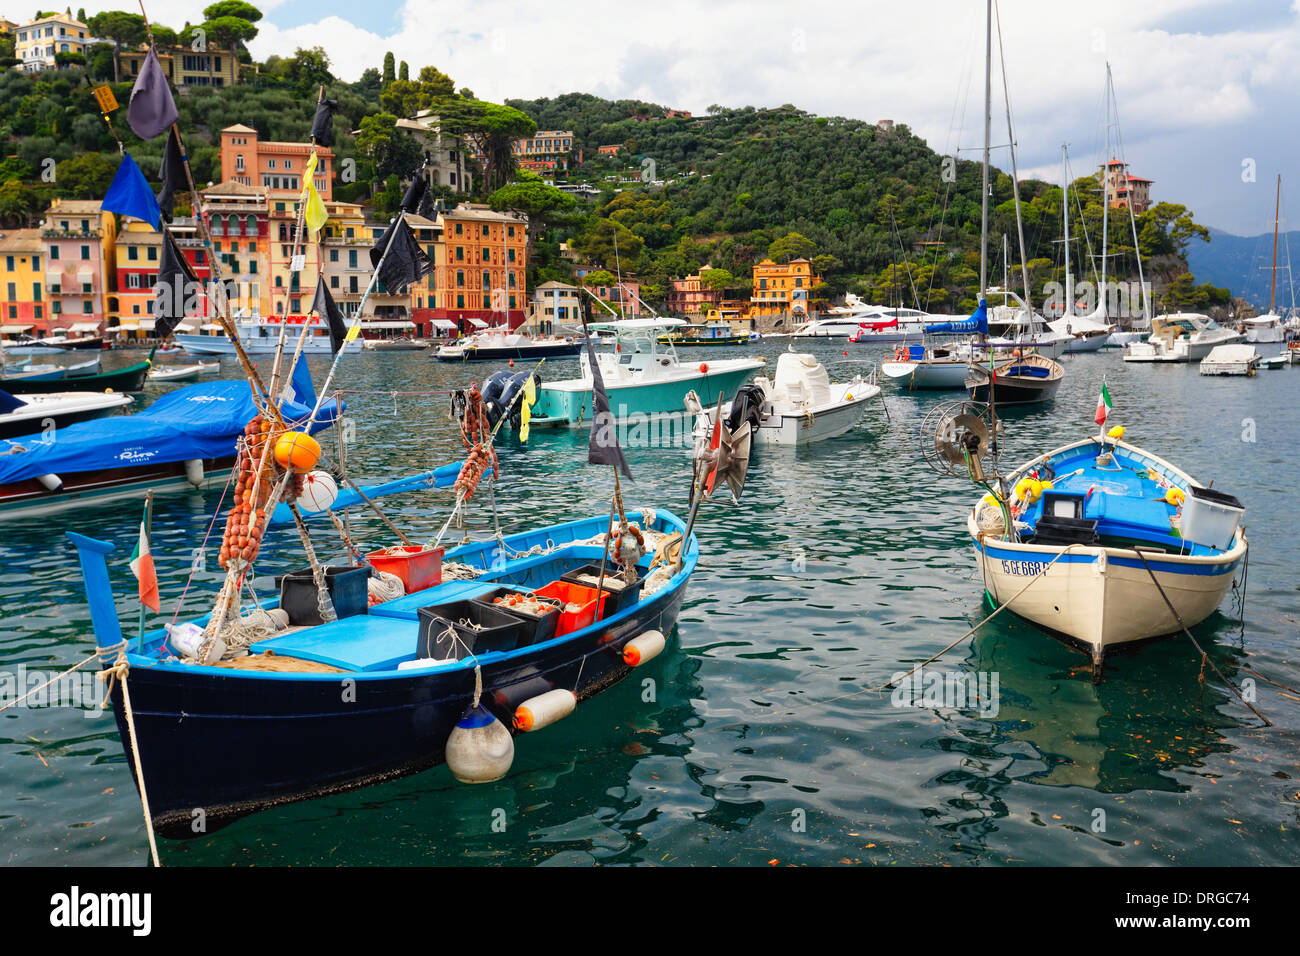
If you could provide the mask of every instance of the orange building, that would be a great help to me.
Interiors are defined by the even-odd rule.
[[[525,321],[527,305],[526,278],[527,246],[527,219],[521,215],[495,211],[485,204],[465,203],[439,214],[436,222],[426,226],[427,220],[413,224],[417,239],[427,252],[432,251],[433,272],[413,290],[413,319],[418,325],[447,330],[436,322],[452,322],[461,331],[507,323],[513,328]]]
[[[753,288],[750,300],[749,318],[789,317],[800,318],[807,316],[811,288],[821,282],[821,278],[813,274],[810,260],[801,257],[786,264],[777,264],[768,258],[753,267]]]
[[[300,194],[303,187],[302,176],[313,148],[309,143],[260,141],[258,132],[242,124],[224,128],[221,133],[221,168],[223,181],[233,181],[245,186],[256,186],[266,190],[269,197]],[[324,201],[331,201],[334,157],[330,149],[317,146],[318,164],[315,176],[316,187]]]
[[[1111,208],[1123,208],[1131,203],[1134,213],[1143,213],[1151,207],[1150,188],[1154,181],[1127,174],[1127,164],[1113,158],[1105,167],[1106,196]]]

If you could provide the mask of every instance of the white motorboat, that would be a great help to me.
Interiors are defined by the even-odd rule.
[[[149,380],[159,382],[193,382],[198,380],[201,375],[216,374],[220,369],[220,362],[199,363],[180,365],[157,365],[150,370],[148,376]]]
[[[50,428],[60,428],[72,423],[102,416],[132,403],[132,396],[116,392],[55,392],[16,396],[0,390],[0,439],[37,433]]]
[[[440,347],[435,351],[435,358],[440,361],[449,362],[517,359],[524,360],[548,357],[570,357],[578,355],[584,347],[581,338],[562,337],[553,335],[531,336],[521,332],[511,332],[502,327],[477,332]]]
[[[1197,313],[1175,313],[1153,318],[1151,334],[1146,341],[1131,343],[1127,346],[1123,359],[1127,362],[1151,363],[1166,362],[1197,362],[1206,357],[1213,348],[1242,341],[1244,334],[1224,328],[1207,316]]]
[[[276,353],[282,326],[285,333],[286,350],[291,354],[296,349],[303,327],[307,328],[306,337],[303,341],[302,353],[312,355],[330,355],[333,351],[327,324],[318,316],[290,316],[286,322],[275,316],[265,318],[254,316],[236,316],[234,323],[244,350],[248,355],[267,355]],[[197,355],[235,355],[235,346],[216,323],[209,323],[203,327],[207,332],[173,334],[174,341],[188,352]],[[342,344],[341,352],[356,353],[362,349],[362,340],[358,338]]]
[[[749,421],[751,440],[756,444],[801,445],[841,435],[855,426],[862,419],[868,401],[881,395],[881,388],[872,380],[856,376],[848,383],[831,383],[825,367],[810,353],[785,352],[778,359],[774,380],[761,375],[751,384],[740,386],[734,399],[722,407],[723,421],[732,433],[745,421]],[[686,400],[687,409],[696,412],[695,438],[700,442],[711,433],[717,407],[702,406],[693,391]]]
[[[364,339],[363,348],[368,351],[417,351],[427,349],[430,343],[425,340],[406,337]]]
[[[746,378],[766,364],[763,358],[730,358],[690,364],[680,362],[673,346],[659,342],[659,336],[687,325],[682,319],[644,318],[620,320],[590,325],[590,329],[614,332],[614,350],[595,353],[614,419],[619,423],[656,421],[661,417],[684,419],[683,401],[687,393],[694,390],[705,405],[714,404],[720,394],[725,399],[733,395]],[[531,407],[532,426],[577,426],[590,421],[593,413],[593,377],[586,349],[579,355],[580,373],[577,378],[547,382],[538,389],[536,403]]]
[[[1240,344],[1218,345],[1200,362],[1199,369],[1201,375],[1231,375],[1254,376],[1260,365],[1261,357],[1253,345]]]
[[[1245,342],[1258,344],[1283,343],[1287,341],[1287,332],[1284,317],[1271,312],[1263,315],[1242,320],[1246,330]]]

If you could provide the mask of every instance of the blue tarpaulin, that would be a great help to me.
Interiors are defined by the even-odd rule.
[[[237,439],[256,412],[247,381],[219,381],[188,386],[161,396],[147,409],[135,415],[104,418],[74,424],[46,435],[36,434],[0,441],[0,485],[53,473],[62,475],[143,465],[233,456]],[[280,403],[286,419],[306,422],[316,398],[302,359],[293,375],[294,398]],[[311,430],[317,431],[333,423],[335,404],[327,403]]]
[[[927,325],[924,331],[928,334],[988,334],[988,309],[986,300],[981,299],[978,308],[969,319],[957,322],[938,323]]]

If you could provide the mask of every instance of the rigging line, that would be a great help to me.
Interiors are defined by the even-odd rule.
[[[1082,204],[1076,188],[1074,194],[1079,215],[1079,230],[1083,235],[1088,256],[1088,261],[1092,271],[1094,281],[1100,286],[1100,278],[1097,271],[1095,257],[1093,253],[1090,238],[1086,230]],[[1067,183],[1073,182],[1075,178],[1067,153],[1066,162],[1066,177]],[[1071,311],[1074,305],[1071,303]]]
[[[922,312],[908,261],[906,251],[903,247],[901,236],[899,232],[894,214],[894,204],[890,203],[889,208],[893,233],[899,249],[913,296],[916,309]]]

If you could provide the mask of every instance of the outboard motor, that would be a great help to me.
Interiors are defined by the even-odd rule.
[[[765,398],[763,390],[758,384],[749,384],[739,387],[731,403],[730,411],[725,421],[726,427],[733,433],[745,422],[749,422],[751,429],[758,429],[761,420],[762,408]]]
[[[532,372],[528,370],[508,369],[497,370],[484,381],[481,390],[490,423],[495,426],[503,414],[511,405]],[[521,409],[517,404],[511,411],[509,425],[517,429],[520,424]],[[537,386],[541,385],[540,376],[535,376],[534,381]]]

